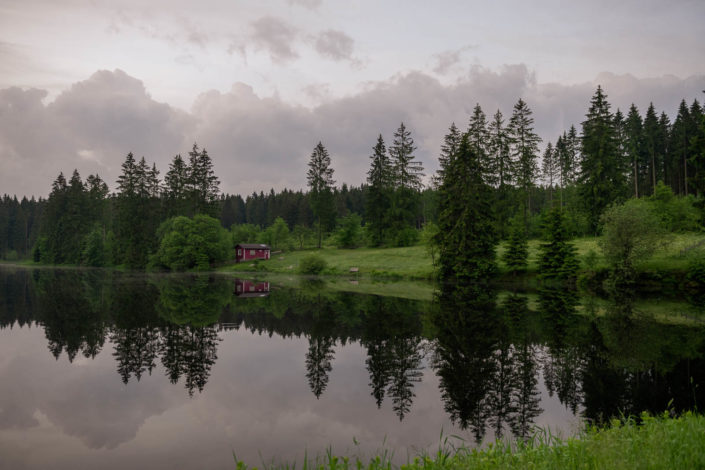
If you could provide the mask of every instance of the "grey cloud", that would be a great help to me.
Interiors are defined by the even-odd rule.
[[[354,48],[354,40],[344,32],[330,29],[319,34],[315,41],[315,48],[317,52],[323,56],[337,61],[346,60],[352,60],[352,56]]]
[[[321,139],[330,152],[338,183],[362,184],[369,166],[369,155],[379,132],[389,144],[401,120],[411,131],[418,148],[416,153],[430,175],[437,167],[437,154],[451,121],[465,129],[474,104],[478,102],[489,117],[499,108],[507,121],[518,98],[522,97],[534,112],[536,130],[546,143],[554,140],[573,123],[579,130],[598,81],[603,87],[613,108],[627,109],[633,101],[643,113],[650,102],[673,117],[681,100],[701,99],[705,76],[639,79],[626,75],[603,74],[595,81],[570,86],[540,82],[526,66],[519,64],[492,70],[474,66],[453,85],[445,85],[431,75],[413,71],[385,81],[369,83],[356,94],[340,98],[313,98],[320,104],[313,107],[297,106],[278,97],[260,97],[246,84],[236,83],[229,92],[208,91],[200,95],[188,115],[151,99],[141,82],[119,71],[99,72],[62,94],[52,105],[43,105],[44,90],[0,89],[0,159],[4,171],[0,175],[0,192],[46,195],[58,171],[68,172],[76,166],[83,176],[98,171],[112,187],[128,150],[156,162],[163,175],[174,153],[186,152],[194,141],[209,149],[224,192],[247,194],[257,190],[306,188],[305,168],[314,145]],[[325,92],[325,88],[314,87],[309,92]]]
[[[294,59],[298,57],[298,53],[293,49],[292,44],[298,35],[298,31],[292,26],[278,18],[270,16],[265,16],[251,23],[252,33],[250,39],[258,49],[265,50],[269,54],[272,61],[276,63],[283,63]]]
[[[47,91],[13,88],[0,90],[0,158],[5,176],[0,177],[0,191],[8,193],[46,195],[51,182],[61,170],[66,173],[77,167],[83,176],[97,172],[113,188],[125,155],[132,150],[136,155],[154,159],[159,167],[164,168],[170,157],[182,148],[182,139],[192,124],[192,118],[186,114],[151,99],[144,88],[143,84],[120,70],[98,72],[59,95],[49,106],[42,103]]]
[[[435,63],[433,70],[436,74],[443,75],[447,74],[452,68],[460,63],[462,55],[467,51],[473,49],[473,46],[466,46],[459,49],[444,51],[434,55],[433,59]]]

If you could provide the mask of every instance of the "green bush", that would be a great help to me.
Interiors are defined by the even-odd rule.
[[[231,240],[227,232],[220,224],[218,220],[203,214],[198,214],[192,219],[180,216],[169,219],[160,226],[157,233],[160,240],[159,249],[151,259],[152,266],[174,270],[185,270],[189,269],[206,270],[213,263],[225,261],[231,253]]]
[[[649,206],[653,213],[659,220],[662,227],[669,231],[674,232],[692,231],[698,229],[700,216],[699,210],[694,205],[695,200],[692,196],[682,197],[675,196],[670,187],[661,182],[659,182],[654,191],[654,195],[648,198]]]
[[[327,266],[326,261],[320,256],[315,254],[311,254],[302,258],[299,264],[299,272],[303,274],[307,274],[316,275],[321,273]]]
[[[357,213],[352,213],[347,216],[340,219],[339,222],[339,229],[337,230],[335,238],[337,247],[342,248],[357,248],[362,242],[362,235],[361,218]]]
[[[419,238],[419,234],[417,230],[411,227],[407,227],[400,230],[394,234],[393,245],[397,247],[404,247],[411,246],[416,244]]]

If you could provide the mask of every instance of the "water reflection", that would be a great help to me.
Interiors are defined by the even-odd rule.
[[[343,347],[352,342],[362,347],[369,405],[383,412],[386,406],[400,422],[413,415],[420,383],[438,379],[438,399],[451,421],[479,442],[488,437],[528,438],[550,399],[555,398],[570,412],[599,423],[614,415],[662,411],[670,402],[676,410],[689,409],[705,401],[705,354],[705,326],[696,318],[668,324],[645,312],[643,301],[626,292],[615,291],[610,299],[581,299],[575,291],[546,288],[533,293],[497,292],[486,286],[445,286],[431,302],[329,291],[322,284],[307,282],[299,289],[275,287],[265,282],[237,280],[223,276],[142,276],[98,271],[14,270],[0,269],[0,329],[40,325],[51,355],[58,360],[65,355],[70,364],[111,356],[118,384],[135,384],[159,370],[171,384],[182,384],[190,398],[205,392],[218,360],[218,351],[228,331],[239,330],[261,336],[263,342],[273,336],[301,339],[307,345],[300,358],[305,370],[303,378],[316,402],[324,402]]]

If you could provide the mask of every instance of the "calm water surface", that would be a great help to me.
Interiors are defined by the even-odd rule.
[[[329,291],[324,284],[305,282],[297,289],[221,276],[154,276],[88,271],[0,267],[0,469],[147,468],[233,468],[233,453],[250,463],[292,461],[332,449],[339,454],[368,455],[383,447],[394,452],[397,463],[438,444],[441,433],[460,436],[469,445],[499,436],[521,439],[531,435],[535,426],[550,427],[554,433],[573,434],[583,420],[600,421],[613,415],[664,410],[669,404],[678,411],[705,402],[705,322],[699,309],[686,303],[659,303],[636,299],[605,300],[583,299],[568,291],[550,290],[526,293],[476,291],[468,287],[438,294],[433,302]],[[656,320],[666,315],[677,319],[666,323]]]

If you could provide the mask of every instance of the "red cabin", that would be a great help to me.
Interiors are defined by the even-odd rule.
[[[237,244],[235,248],[236,250],[236,262],[240,262],[261,259],[270,259],[270,247],[265,244]]]

